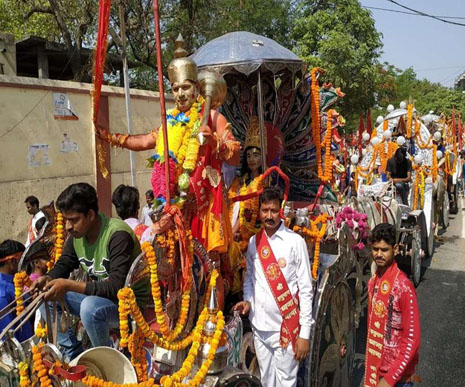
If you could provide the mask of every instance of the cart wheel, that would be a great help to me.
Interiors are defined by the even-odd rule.
[[[411,248],[410,255],[411,253],[411,273],[413,282],[415,287],[419,287],[418,286],[421,280],[421,231],[417,226],[412,233]]]
[[[243,335],[242,341],[242,346],[240,354],[240,363],[242,364],[241,368],[242,370],[255,376],[260,379],[260,372],[254,346],[253,332],[248,332]]]
[[[322,386],[333,387],[349,387],[351,383],[351,378],[354,358],[355,344],[354,313],[353,302],[350,289],[348,285],[345,281],[340,281],[335,288],[327,286],[317,317],[314,343],[310,358],[309,357],[311,370],[309,377],[305,385],[309,387],[318,387]]]
[[[450,206],[449,197],[448,199],[447,191],[444,196],[443,203],[441,210],[441,215],[440,220],[442,224],[443,228],[447,228],[449,225],[449,212],[452,212]]]
[[[452,201],[450,207],[450,214],[457,214],[458,212],[458,184],[454,184],[452,190]]]

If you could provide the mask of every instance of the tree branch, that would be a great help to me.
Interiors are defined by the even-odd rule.
[[[25,16],[25,20],[28,20],[33,14],[37,13],[48,14],[52,14],[53,16],[53,10],[49,7],[35,7],[31,9],[30,9]]]

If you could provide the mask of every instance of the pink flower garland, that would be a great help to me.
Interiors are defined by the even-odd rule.
[[[164,163],[160,163],[157,159],[153,165],[151,180],[154,197],[156,199],[162,198],[165,199],[166,197],[165,168]],[[170,180],[169,184],[170,192],[170,197],[174,198],[175,196],[177,176],[176,171],[176,163],[170,156],[169,160],[170,174]]]
[[[367,215],[362,213],[357,212],[350,207],[344,207],[341,212],[336,215],[336,222],[337,228],[341,228],[344,223],[348,226],[351,231],[352,235],[354,239],[359,240],[359,242],[353,246],[353,250],[362,250],[365,246],[364,242],[368,236],[368,232]]]

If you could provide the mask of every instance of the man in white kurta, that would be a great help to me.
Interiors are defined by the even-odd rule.
[[[235,310],[241,310],[243,314],[248,312],[254,334],[254,342],[261,375],[262,385],[268,387],[294,387],[297,383],[297,374],[300,360],[304,360],[308,354],[310,334],[313,321],[312,314],[313,284],[307,247],[303,238],[286,227],[279,217],[280,201],[276,201],[276,206],[278,213],[273,227],[271,209],[267,214],[263,214],[263,209],[267,203],[260,201],[260,217],[265,227],[265,233],[266,237],[293,296],[298,293],[300,313],[299,317],[300,331],[295,348],[298,353],[294,353],[293,347],[290,343],[285,349],[280,344],[280,333],[282,321],[282,316],[264,274],[262,266],[257,253],[255,235],[250,240],[247,253],[247,266],[244,283],[244,301],[236,305]],[[303,350],[298,350],[302,343],[307,347]],[[270,235],[269,228],[275,228],[274,232]]]
[[[45,216],[43,212],[39,209],[39,203],[38,199],[34,196],[28,196],[25,201],[26,207],[29,214],[33,216],[29,223],[28,227],[27,238],[25,245],[27,247],[37,238],[38,234],[38,230],[36,229],[36,225],[37,221]]]

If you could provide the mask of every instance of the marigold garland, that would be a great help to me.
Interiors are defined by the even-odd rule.
[[[333,158],[331,154],[332,125],[332,115],[336,112],[332,109],[330,109],[327,114],[327,126],[324,140],[322,145],[326,146],[325,147],[325,160],[324,173],[318,176],[323,183],[325,184],[331,181],[332,177],[333,169]],[[320,151],[321,153],[321,146]],[[320,168],[323,169],[323,167]]]
[[[312,240],[314,243],[314,257],[312,267],[312,275],[313,279],[316,279],[318,274],[319,261],[320,251],[320,244],[326,232],[328,213],[320,214],[315,220],[310,220],[310,227],[308,228],[306,227],[294,226],[293,230],[300,233],[306,237],[306,239]],[[321,224],[320,228],[317,227]]]
[[[18,365],[19,372],[20,378],[20,387],[30,387],[31,385],[31,379],[30,381],[29,376],[28,365],[24,362],[20,362]]]
[[[176,181],[180,195],[174,200],[179,206],[184,202],[181,194],[187,192],[189,185],[189,175],[196,167],[200,145],[197,135],[201,125],[200,114],[204,101],[203,97],[199,96],[197,100],[186,113],[180,112],[177,108],[169,110],[167,123],[169,132],[168,141],[169,153],[176,164],[175,173],[169,176],[173,185]],[[159,130],[159,134],[155,148],[155,155],[150,159],[161,164],[164,162],[164,147],[163,132]],[[155,197],[158,198],[162,195],[162,186],[160,186],[160,191],[155,193]]]
[[[47,334],[47,326],[48,325],[44,324],[44,327],[42,327],[40,320],[35,330],[35,334],[39,339],[46,338]]]
[[[398,148],[398,144],[390,141],[391,142],[389,142],[384,141],[374,147],[374,153],[372,157],[375,160],[379,157],[380,160],[381,172],[386,172],[387,168],[387,163],[389,159],[393,156]]]
[[[164,312],[161,297],[161,291],[158,276],[158,272],[155,253],[153,247],[149,242],[142,243],[142,249],[146,254],[147,260],[150,268],[151,278],[152,295],[155,306],[156,319],[163,337],[166,340],[170,342],[177,338],[184,328],[185,323],[187,320],[190,302],[190,286],[188,286],[182,295],[181,308],[181,312],[175,327],[171,332]]]
[[[48,371],[44,364],[43,365],[41,350],[44,345],[43,341],[37,345],[32,347],[33,359],[33,373],[36,374],[40,381],[40,387],[51,387],[52,383],[49,377]]]
[[[91,375],[87,375],[80,381],[85,385],[89,387],[146,387],[158,387],[160,386],[154,382],[156,381],[152,378],[146,381],[141,383],[119,384],[111,382],[105,381],[97,377]]]
[[[437,146],[435,145],[433,145],[433,153],[432,157],[433,159],[433,163],[432,172],[433,182],[436,182],[436,180],[438,176],[438,167],[437,150]]]
[[[260,231],[262,227],[260,226],[256,227],[256,222],[258,217],[259,209],[259,201],[258,197],[247,200],[241,201],[240,204],[239,218],[240,220],[241,232],[242,240],[247,241],[251,238],[250,237]],[[245,183],[245,179],[240,191],[240,195],[247,195],[258,191],[264,187],[264,183],[262,175],[260,175],[252,180],[247,186]],[[247,221],[245,214],[249,212],[251,216],[250,221]]]
[[[160,234],[156,236],[156,241],[159,246],[167,249],[166,259],[171,266],[174,264],[175,255],[176,251],[175,250],[175,246],[176,240],[179,240],[179,235],[177,230],[173,230],[169,229],[171,230],[167,230],[165,234]]]
[[[58,261],[62,254],[64,245],[64,229],[63,216],[61,212],[57,212],[55,218],[55,226],[56,236],[53,253],[52,257],[47,262],[47,266],[48,270],[51,270],[57,261]]]
[[[153,331],[145,320],[136,302],[135,296],[131,288],[122,288],[118,293],[120,321],[120,344],[123,348],[128,345],[129,331],[129,327],[128,316],[131,315],[142,332],[144,337],[163,348],[177,351],[185,348],[191,344],[193,339],[193,334],[192,332],[186,337],[178,341],[174,341],[181,333],[187,319],[189,304],[187,290],[183,294],[181,304],[181,313],[174,329],[169,333],[161,302],[161,291],[155,287],[155,292],[152,286],[152,293],[155,305],[155,310],[162,335],[161,337]],[[219,274],[215,268],[211,275],[208,292],[215,286]],[[155,254],[152,255],[149,250],[146,243],[143,244],[143,248],[150,257],[150,261],[155,260]],[[153,282],[158,282],[158,277],[152,276],[154,272],[154,266],[150,264],[151,276],[154,280]],[[162,323],[164,327],[162,331]]]
[[[406,136],[409,140],[411,137],[412,124],[413,114],[413,104],[408,104],[407,111],[407,115],[406,132]]]
[[[145,340],[144,336],[142,332],[138,326],[135,330],[131,335],[128,340],[128,349],[131,355],[131,362],[135,369],[137,376],[138,382],[146,382],[148,378],[147,373],[147,362],[143,345]]]
[[[210,348],[206,358],[199,369],[190,381],[186,384],[182,383],[182,380],[190,374],[193,365],[199,349],[202,338],[201,335],[201,331],[204,325],[196,325],[195,339],[194,340],[187,356],[179,370],[172,375],[164,376],[161,380],[161,384],[166,387],[173,386],[181,386],[198,387],[203,382],[214,359],[224,330],[224,317],[222,311],[218,311],[216,317],[216,329],[211,339],[206,341],[210,344]],[[207,316],[207,308],[204,308],[202,315],[205,320]]]
[[[321,129],[320,106],[320,100],[319,85],[317,77],[319,70],[318,68],[313,68],[311,73],[312,79],[311,93],[312,93],[311,113],[312,123],[312,131],[313,139],[316,150],[316,157],[317,171],[319,177],[323,174],[322,166],[321,153]]]
[[[17,298],[16,305],[16,312],[18,316],[24,309],[24,302],[23,297],[20,297],[21,295],[24,291],[24,287],[30,287],[32,284],[32,282],[26,272],[27,271],[22,271],[15,274],[14,279],[15,294],[15,298]]]

